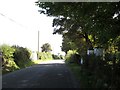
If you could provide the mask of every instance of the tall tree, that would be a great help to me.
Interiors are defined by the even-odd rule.
[[[48,52],[52,51],[51,46],[49,43],[44,43],[46,44],[43,44],[41,48],[42,50],[42,52]]]
[[[44,14],[48,16],[52,16],[56,18],[53,20],[54,34],[58,33],[64,35],[66,32],[67,39],[68,37],[69,42],[74,41],[74,44],[80,49],[79,47],[80,41],[85,39],[86,43],[87,49],[95,47],[102,47],[106,49],[110,47],[113,48],[111,45],[116,45],[113,47],[117,48],[118,52],[120,49],[120,25],[120,2],[103,2],[105,3],[99,2],[94,2],[96,3],[90,2],[47,2],[40,2],[40,0],[39,0],[35,3],[42,9],[39,12]],[[112,50],[115,51],[114,54],[114,55],[111,62],[112,62],[112,68],[110,65],[110,61],[107,61],[112,55],[108,58],[104,62],[108,62],[105,64],[103,63],[103,60],[100,60],[100,64],[98,64],[98,68],[102,66],[103,69],[101,71],[101,76],[104,76],[105,72],[112,70],[112,74],[110,72],[108,76],[106,73],[107,82],[109,82],[110,74],[112,75],[112,76],[111,85],[108,85],[109,88],[119,87],[118,83],[120,82],[119,68],[120,64],[120,59],[116,59],[115,54],[116,50]],[[99,71],[101,69],[96,69],[95,67],[95,71]],[[67,40],[66,41],[64,40],[65,41],[63,45],[65,44],[68,45],[66,42]],[[109,70],[108,71],[108,66],[111,69]],[[106,70],[107,71],[103,72],[105,68]],[[85,59],[88,61],[89,58]],[[103,77],[103,81],[104,83],[104,79]],[[89,67],[89,64],[85,64],[88,65]],[[90,64],[93,66],[95,65]]]
[[[119,26],[120,19],[119,21],[120,13],[120,3],[118,2],[111,3],[111,2],[102,3],[96,2],[98,3],[85,2],[87,3],[81,2],[66,2],[62,3],[54,2],[49,3],[43,2],[37,1],[39,2],[36,2],[38,6],[42,8],[40,11],[40,13],[43,13],[47,15],[48,16],[52,16],[56,17],[53,22],[53,26],[55,27],[54,33],[58,33],[63,34],[64,32],[68,32],[71,33],[72,36],[75,36],[75,33],[79,32],[79,29],[81,33],[80,36],[81,38],[81,36],[85,38],[89,49],[90,48],[93,46],[91,42],[91,41],[88,36],[91,35],[92,35],[94,42],[95,45],[98,46],[104,46],[111,38],[113,39],[120,35],[119,28],[120,30],[120,24]],[[113,18],[115,14],[116,16],[117,17]]]

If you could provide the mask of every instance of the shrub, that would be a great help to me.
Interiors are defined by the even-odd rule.
[[[64,59],[66,58],[62,55],[56,55],[52,54],[53,59]]]
[[[45,59],[52,60],[53,59],[52,54],[50,52],[46,52],[47,56],[46,54],[47,58]]]
[[[75,51],[73,50],[69,50],[66,55],[65,58],[67,63],[75,63],[80,64],[80,60],[81,58],[79,54]]]
[[[21,47],[17,46],[13,46],[14,50],[15,48],[14,56],[14,60],[16,63],[20,68],[24,68],[28,66],[31,66],[32,65],[32,61],[30,59],[30,54],[31,56],[30,50],[29,50],[26,48]]]
[[[62,55],[60,55],[60,59],[64,59],[66,58]]]
[[[53,59],[59,59],[61,58],[57,55],[52,54]]]
[[[106,54],[105,60],[103,60],[100,56],[90,55],[89,56],[87,55],[84,56],[84,67],[82,67],[83,72],[88,72],[88,74],[85,74],[88,76],[89,80],[90,83],[89,83],[91,87],[100,88],[108,88],[111,84],[111,79],[112,71],[111,73],[112,70],[111,65],[108,63],[107,62],[111,60],[110,55],[111,54]],[[86,66],[86,62],[87,60],[87,64]],[[107,59],[108,57],[108,61]]]
[[[8,45],[4,44],[0,46],[0,49],[2,52],[3,57],[2,55],[3,61],[2,62],[3,74],[5,72],[9,72],[19,69],[19,68],[14,61],[13,56],[13,54],[15,51],[16,50]]]
[[[52,60],[53,58],[51,53],[49,52],[41,52],[37,55],[39,55],[39,59],[42,60]]]

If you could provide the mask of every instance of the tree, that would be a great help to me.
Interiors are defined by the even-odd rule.
[[[41,48],[42,50],[42,52],[48,52],[52,51],[51,46],[49,43],[44,43],[46,44],[43,44]]]
[[[64,34],[63,37],[62,47],[62,51],[66,52],[67,54],[67,51],[72,50],[77,50],[75,51],[80,52],[78,53],[82,55],[86,53],[86,49],[87,49],[86,43],[84,39],[85,38],[80,38],[78,34],[74,35],[76,36],[72,36],[70,37],[68,33],[66,34]]]
[[[107,86],[108,88],[119,87],[118,82],[120,82],[120,78],[117,70],[119,70],[119,65],[120,67],[119,61],[115,61],[118,60],[115,56],[116,51],[118,52],[120,49],[120,37],[120,2],[104,2],[106,3],[98,2],[95,3],[91,2],[47,2],[40,2],[40,0],[38,0],[36,3],[41,9],[39,12],[48,16],[52,16],[55,17],[53,21],[54,33],[53,31],[54,34],[58,33],[64,35],[63,46],[63,50],[69,50],[69,48],[73,48],[71,49],[75,48],[71,46],[70,47],[66,47],[66,45],[71,45],[67,43],[70,42],[74,42],[74,43],[78,50],[81,49],[79,46],[81,42],[85,47],[86,45],[87,49],[91,49],[94,47],[102,47],[109,50],[109,48],[114,51],[114,57],[111,61],[107,61],[108,58],[104,60],[104,61],[100,59],[97,60],[96,58],[92,60],[91,58],[86,58],[87,61],[88,59],[94,62],[96,59],[98,64],[97,64],[95,69],[96,77],[98,72],[97,72],[98,70],[101,74],[101,76],[106,76],[101,78],[104,80],[100,80],[100,81],[104,82],[105,78],[106,80]],[[111,70],[112,72],[112,79],[110,83],[108,83],[111,77],[108,75],[111,75],[111,72],[109,72]],[[99,84],[99,75],[98,76],[96,79],[98,86]],[[112,61],[112,66],[111,68],[110,64]],[[88,68],[86,69],[91,71],[89,72],[93,72]],[[96,69],[98,68],[104,68],[102,69]],[[102,83],[104,88],[104,84],[106,83]],[[90,64],[93,66],[95,65]],[[110,74],[105,73],[107,72]],[[96,84],[92,85],[95,86]],[[84,40],[83,41],[83,42],[80,41]],[[85,39],[86,43],[84,41]],[[112,48],[111,46],[112,44]],[[108,69],[109,67],[109,71]]]
[[[86,39],[88,49],[93,47],[94,46],[102,46],[106,45],[111,38],[113,38],[113,39],[120,35],[119,29],[120,29],[119,21],[120,13],[120,3],[118,2],[111,3],[111,2],[102,3],[96,2],[98,3],[94,3],[86,2],[87,3],[81,2],[67,2],[62,3],[54,2],[43,2],[37,1],[39,2],[36,2],[38,6],[42,8],[40,11],[40,13],[46,14],[48,16],[54,16],[55,18],[53,21],[54,33],[57,33],[62,34],[65,32],[72,34],[69,36],[75,36],[75,33],[79,32],[80,37],[82,37]],[[92,43],[90,39],[89,40],[88,36],[91,35],[94,41],[94,43]],[[118,15],[114,18],[113,18],[115,14]]]
[[[74,42],[71,41],[73,40],[71,40],[65,35],[63,35],[62,46],[62,51],[64,51],[67,55],[67,51],[72,50],[76,50],[77,48]]]

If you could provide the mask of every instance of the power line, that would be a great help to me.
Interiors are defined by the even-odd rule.
[[[0,15],[6,18],[12,22],[16,23],[17,24],[22,27],[27,28],[25,26],[19,23],[13,19],[2,13],[0,13]]]

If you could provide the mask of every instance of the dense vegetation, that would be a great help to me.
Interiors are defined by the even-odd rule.
[[[40,52],[38,53],[39,59],[40,60],[32,60],[31,56],[32,52],[28,49],[23,47],[17,46],[10,46],[5,44],[1,45],[0,46],[0,53],[2,53],[2,57],[1,56],[0,58],[2,58],[2,63],[1,61],[0,64],[2,64],[2,73],[4,74],[17,70],[24,68],[25,68],[34,64],[36,64],[40,63],[40,61],[50,60],[57,59],[61,59],[64,57],[52,54],[51,53],[50,51],[52,50],[50,44],[48,43],[45,44],[42,44],[44,45],[40,48],[42,48],[42,52]]]
[[[3,74],[6,73],[10,72],[23,68],[30,66],[34,64],[35,63],[31,61],[30,58],[30,51],[26,48],[21,47],[17,46],[12,46],[12,47],[8,45],[4,44],[0,46],[0,50],[2,53],[2,70]]]
[[[85,88],[89,83],[89,87],[104,88],[111,88],[109,89],[119,88],[120,78],[120,27],[120,2],[103,2],[105,3],[99,2],[94,3],[92,2],[41,2],[38,0],[36,3],[40,8],[39,12],[48,16],[52,16],[55,17],[53,21],[54,32],[52,33],[54,34],[58,33],[63,35],[63,37],[62,50],[66,52],[66,61],[70,63],[76,63],[80,68],[79,72],[81,73],[81,81],[87,85],[83,85]],[[95,48],[102,48],[104,51],[104,58],[100,56],[91,55],[87,55],[87,50],[91,50]],[[81,66],[80,63],[80,58],[84,59],[83,60],[83,64]],[[86,83],[83,81],[86,80]],[[84,80],[82,80],[83,76]]]
[[[39,60],[52,60],[53,58],[51,53],[49,52],[39,52],[38,56],[39,54]]]
[[[64,59],[64,56],[62,55],[58,55],[52,54],[53,59],[55,60],[60,59]]]
[[[18,46],[12,46],[15,50],[15,52],[13,54],[14,58],[13,56],[15,62],[20,68],[24,68],[33,64],[34,63],[30,60],[31,52],[31,51],[26,48],[25,48]]]
[[[51,53],[52,49],[50,44],[48,43],[46,43],[42,45],[41,48],[41,52],[38,53],[39,59],[40,60],[52,60],[53,58]]]
[[[44,43],[46,44],[43,44],[41,48],[42,50],[40,51],[45,52],[51,52],[52,50],[51,45],[48,43]]]
[[[48,60],[59,59],[63,59],[65,58],[61,55],[56,55],[51,53],[52,49],[50,44],[48,43],[46,43],[42,45],[41,50],[42,48],[41,52],[39,52],[38,56],[39,54],[39,60]]]
[[[3,73],[9,72],[19,69],[18,65],[14,62],[13,54],[15,51],[15,49],[7,45],[1,45],[0,47],[0,51],[1,51],[3,56],[2,57],[2,67]]]

